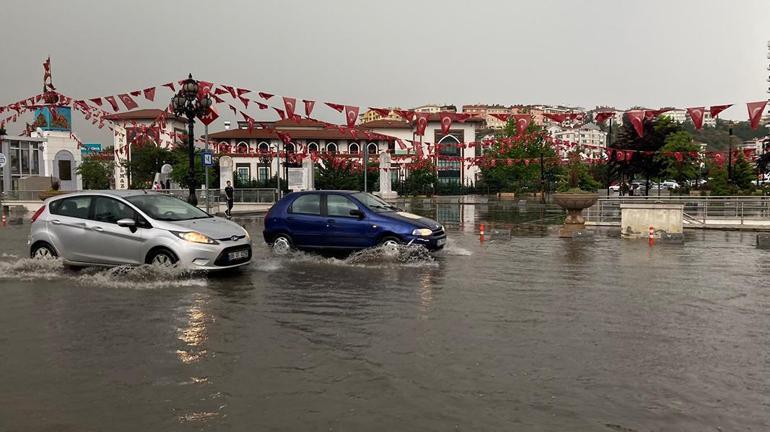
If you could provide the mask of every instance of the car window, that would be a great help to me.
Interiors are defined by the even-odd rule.
[[[289,210],[290,213],[317,215],[321,215],[320,194],[306,194],[308,195],[303,195],[294,200]]]
[[[87,219],[89,215],[89,208],[91,203],[92,197],[88,196],[78,196],[76,197],[64,198],[50,203],[49,210],[52,214],[57,215],[78,218]]]
[[[209,214],[177,198],[167,195],[153,194],[134,195],[125,199],[153,219],[167,221],[178,221],[207,218],[211,217]]]
[[[345,196],[339,195],[327,195],[327,216],[344,217],[351,217],[350,210],[359,210],[358,206]]]
[[[119,220],[128,218],[136,220],[135,211],[127,205],[115,199],[104,197],[94,197],[94,209],[92,219],[96,221],[110,223],[115,223]]]

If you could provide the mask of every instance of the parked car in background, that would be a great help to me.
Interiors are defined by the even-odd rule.
[[[309,191],[289,194],[271,208],[265,218],[264,238],[276,254],[287,254],[292,248],[316,250],[332,249],[337,250],[357,250],[380,245],[388,245],[393,246],[403,244],[423,246],[429,250],[437,250],[444,247],[446,240],[446,234],[443,226],[434,220],[400,210],[370,193],[347,191]]]
[[[99,265],[149,264],[164,267],[178,266],[189,270],[220,270],[243,266],[251,260],[252,252],[249,233],[242,227],[228,220],[213,216],[177,198],[159,193],[139,191],[88,191],[49,198],[33,215],[29,240],[30,256],[39,259],[61,257],[66,264],[76,266]]]

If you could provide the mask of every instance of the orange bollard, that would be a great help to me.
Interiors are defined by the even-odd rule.
[[[655,242],[655,237],[654,228],[655,227],[651,226],[649,228],[649,245],[652,246],[653,246]]]
[[[485,232],[484,227],[485,229],[484,224],[480,224],[480,242],[483,242],[484,240]]]

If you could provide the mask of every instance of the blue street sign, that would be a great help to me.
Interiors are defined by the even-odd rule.
[[[209,167],[213,166],[213,155],[211,151],[204,151],[201,153],[202,159],[202,163],[204,167]]]
[[[81,154],[86,155],[93,153],[96,153],[101,152],[102,148],[101,144],[97,143],[85,143],[81,148]]]

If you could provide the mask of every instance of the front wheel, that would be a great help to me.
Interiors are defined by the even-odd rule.
[[[174,267],[177,261],[177,257],[169,251],[165,250],[157,250],[148,257],[146,262],[151,265],[155,267],[164,268],[169,268]]]
[[[286,255],[290,253],[292,249],[292,245],[291,240],[288,236],[283,234],[279,234],[273,239],[272,248],[273,253],[277,255],[282,256]]]
[[[398,253],[398,249],[402,242],[397,237],[388,236],[380,240],[379,246],[383,249],[386,254],[391,255],[395,255]]]

